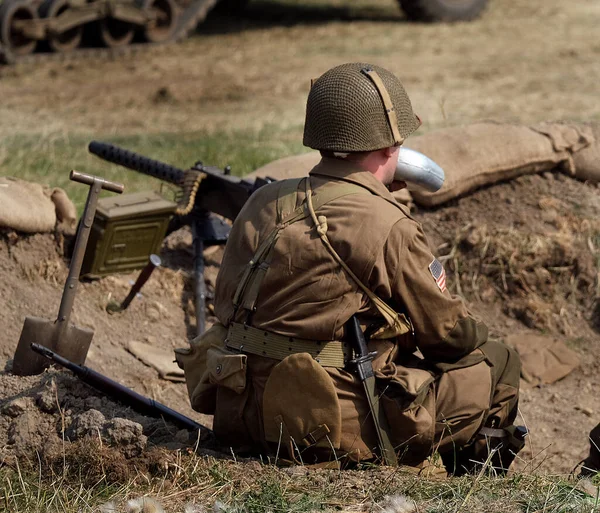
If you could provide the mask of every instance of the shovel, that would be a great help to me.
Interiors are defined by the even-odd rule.
[[[78,327],[69,323],[84,255],[95,214],[99,194],[102,188],[120,194],[124,189],[123,185],[72,170],[69,179],[91,186],[88,195],[78,231],[69,269],[68,277],[65,284],[57,319],[53,321],[35,317],[26,317],[14,358],[12,372],[17,375],[31,375],[40,374],[49,364],[47,359],[32,351],[30,347],[32,343],[46,347],[79,365],[84,364],[93,335],[93,330]]]

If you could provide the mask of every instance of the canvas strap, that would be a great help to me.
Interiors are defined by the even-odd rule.
[[[394,143],[398,145],[403,143],[404,139],[400,134],[398,128],[398,123],[396,111],[388,91],[378,73],[370,68],[366,67],[360,70],[364,74],[372,81],[378,92],[382,100],[392,134]]]
[[[234,295],[233,302],[235,311],[242,308],[250,312],[254,311],[262,282],[270,265],[273,250],[281,231],[291,224],[307,218],[311,216],[305,202],[296,207],[298,189],[307,178],[282,180],[278,184],[280,188],[277,201],[277,224],[260,244],[257,250],[247,265]],[[349,194],[358,193],[370,193],[359,186],[344,182],[331,187],[327,187],[314,196],[314,204],[317,209],[329,202]]]
[[[373,304],[386,321],[387,327],[383,327],[372,335],[371,338],[390,338],[405,334],[412,330],[410,322],[404,314],[399,314],[366,286],[361,281],[348,266],[331,245],[327,235],[328,226],[326,217],[322,215],[317,216],[313,196],[309,178],[306,182],[306,190],[307,206],[312,219],[315,225],[318,234],[327,250],[340,265],[356,283]]]

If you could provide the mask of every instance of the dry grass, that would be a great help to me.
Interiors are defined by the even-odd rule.
[[[506,478],[493,478],[484,474],[456,479],[430,479],[403,468],[368,467],[352,471],[317,470],[303,467],[279,468],[256,461],[236,461],[179,452],[172,458],[156,467],[152,473],[140,473],[125,482],[111,482],[107,462],[106,475],[89,484],[91,476],[81,476],[81,469],[70,467],[68,462],[53,473],[41,468],[37,473],[26,473],[17,466],[0,468],[0,503],[6,511],[80,511],[116,511],[159,513],[159,509],[132,509],[131,499],[142,496],[153,497],[167,512],[211,511],[237,513],[333,511],[353,511],[401,513],[418,512],[485,512],[506,513],[519,511],[552,513],[573,512],[597,513],[600,509],[598,490],[590,482],[524,473],[518,473]]]
[[[71,168],[100,173],[110,179],[122,178],[130,191],[157,186],[154,182],[100,163],[85,153],[90,139],[106,139],[185,168],[198,160],[221,166],[232,164],[235,173],[244,174],[273,159],[303,151],[301,138],[308,81],[333,65],[346,61],[366,60],[387,66],[402,77],[417,111],[425,121],[421,131],[483,119],[510,120],[528,124],[542,120],[568,118],[579,120],[600,119],[597,84],[600,77],[600,47],[596,35],[600,11],[592,0],[530,2],[526,0],[492,0],[484,17],[472,23],[431,25],[406,23],[394,0],[343,2],[339,0],[253,0],[245,17],[225,20],[212,19],[200,28],[197,35],[182,44],[115,61],[40,64],[0,69],[0,173],[65,186],[80,208],[85,194],[70,186],[66,177]]]
[[[425,121],[424,130],[489,118],[529,123],[550,119],[600,120],[597,83],[600,79],[599,4],[592,0],[561,1],[493,0],[484,18],[471,24],[425,25],[404,23],[393,0],[351,2],[317,0],[308,4],[298,0],[277,4],[253,0],[248,16],[225,27],[216,25],[181,45],[123,61],[30,66],[0,70],[0,173],[65,186],[80,208],[85,195],[67,186],[68,169],[75,168],[127,183],[128,191],[158,185],[136,175],[105,165],[87,156],[85,146],[92,138],[105,139],[183,167],[199,159],[219,165],[231,164],[240,175],[278,157],[302,151],[301,132],[308,81],[336,63],[363,60],[387,66],[402,77],[418,112]],[[82,476],[82,467],[61,465],[25,472],[16,465],[0,467],[0,507],[8,511],[97,511],[111,501],[122,512],[128,500],[145,494],[154,496],[169,511],[182,511],[187,503],[211,508],[219,501],[223,511],[277,512],[323,510],[384,511],[384,498],[399,493],[415,500],[418,512],[599,512],[599,493],[586,494],[578,483],[564,478],[523,473],[499,480],[486,477],[433,481],[400,469],[372,468],[344,472],[277,468],[256,462],[234,462],[176,452],[152,473],[142,472],[122,481],[110,481],[111,474]],[[503,294],[541,287],[543,281],[530,266],[534,263],[566,284],[579,275],[568,256],[569,234],[547,239],[515,237],[514,231],[487,231],[459,234],[450,263],[455,266],[456,288],[482,296],[487,292],[477,284],[483,265],[490,273],[493,293]],[[549,299],[543,287],[535,291],[529,311],[542,312]],[[464,243],[471,244],[464,270],[453,257],[465,249]],[[600,237],[589,234],[597,264]]]

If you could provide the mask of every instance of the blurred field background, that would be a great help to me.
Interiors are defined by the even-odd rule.
[[[232,17],[211,15],[192,38],[179,45],[149,50],[124,59],[23,65],[0,69],[0,174],[37,180],[65,188],[81,209],[87,192],[81,186],[68,184],[68,171],[72,168],[125,182],[128,191],[159,187],[158,182],[102,162],[86,152],[90,139],[106,140],[184,168],[198,161],[219,166],[231,165],[235,174],[244,174],[276,158],[305,151],[301,142],[305,101],[310,81],[335,64],[351,61],[366,61],[386,66],[401,77],[424,124],[422,131],[484,119],[530,123],[550,119],[600,120],[599,82],[600,78],[600,3],[595,0],[492,0],[482,18],[470,23],[444,24],[409,24],[393,0],[349,1],[252,0],[243,15]]]

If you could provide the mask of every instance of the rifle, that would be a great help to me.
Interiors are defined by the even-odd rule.
[[[61,356],[44,346],[32,342],[31,349],[54,362],[72,371],[81,381],[127,405],[142,414],[157,418],[163,418],[182,428],[192,431],[198,430],[202,434],[212,434],[211,430],[188,417],[150,398],[143,396],[119,383],[85,366],[78,365]]]
[[[149,158],[111,144],[95,141],[89,143],[89,151],[102,159],[178,186],[183,198],[167,230],[168,234],[186,225],[191,226],[194,242],[194,271],[196,282],[195,292],[196,300],[196,316],[197,336],[204,332],[205,326],[205,310],[206,290],[204,278],[204,263],[203,254],[205,247],[226,244],[231,227],[217,215],[233,221],[253,192],[262,186],[275,180],[259,178],[253,181],[231,176],[229,166],[223,170],[212,166],[205,166],[200,162],[186,170]]]

